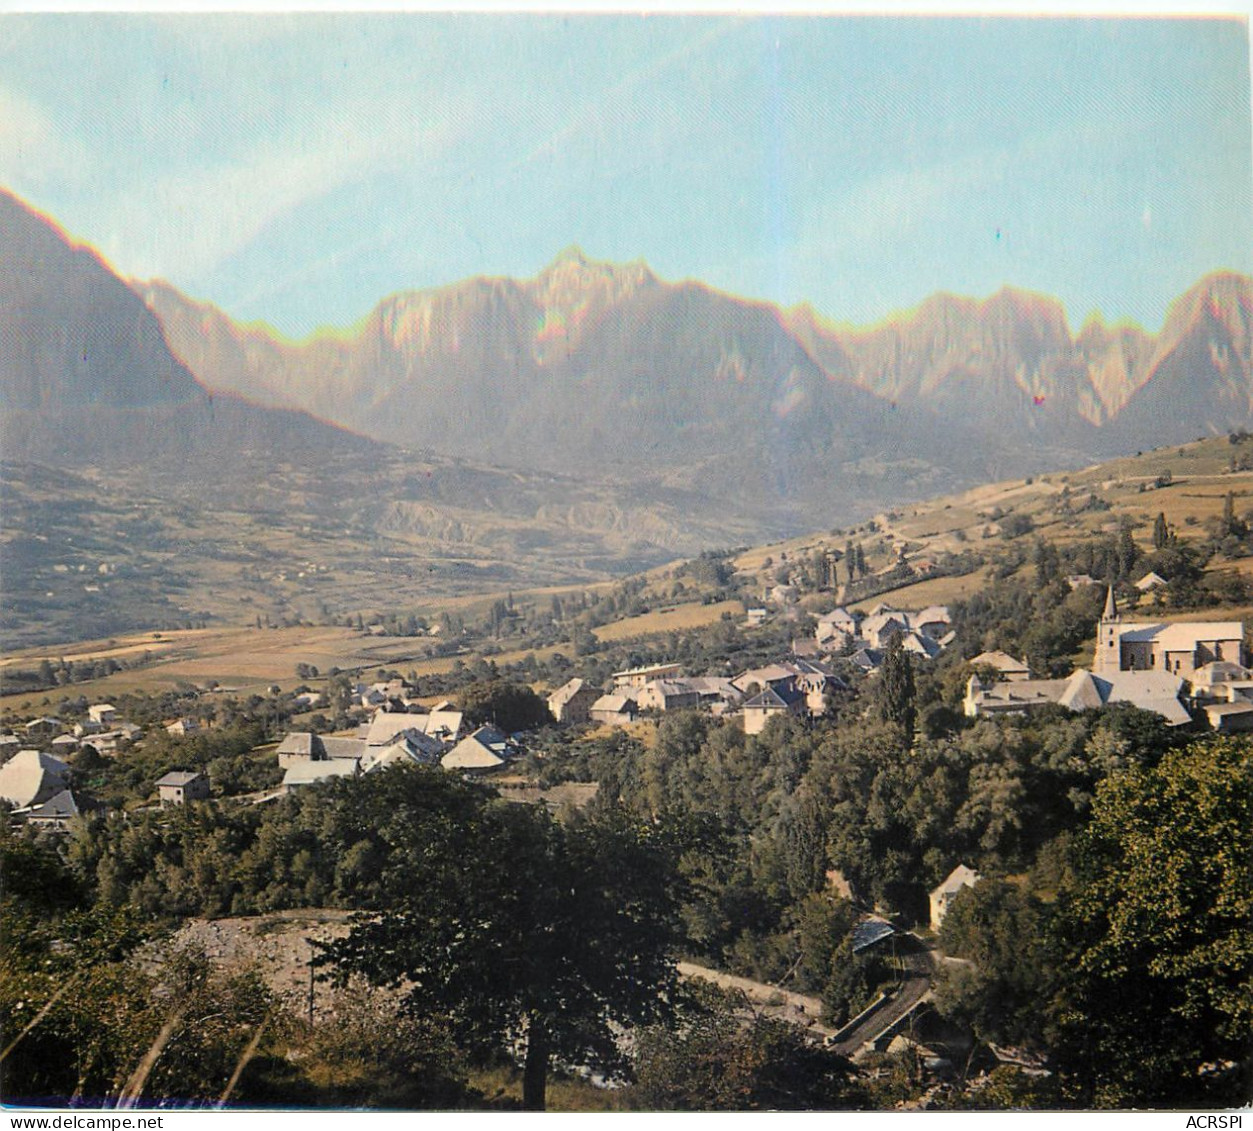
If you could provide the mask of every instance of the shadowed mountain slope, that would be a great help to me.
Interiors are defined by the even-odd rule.
[[[169,350],[161,324],[141,299],[90,249],[74,245],[51,223],[8,195],[0,192],[0,438],[6,457],[74,465],[131,463],[142,460],[166,460],[181,468],[188,459],[221,466],[242,452],[284,449],[362,450],[372,443],[298,413],[261,408],[229,395],[213,395]]]

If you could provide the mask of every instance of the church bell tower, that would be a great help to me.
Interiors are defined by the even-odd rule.
[[[1092,671],[1098,675],[1121,671],[1121,649],[1120,645],[1121,623],[1112,584],[1108,588],[1104,610],[1099,622]]]

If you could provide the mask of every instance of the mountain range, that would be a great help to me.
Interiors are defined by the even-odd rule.
[[[238,451],[295,453],[376,452],[384,444],[527,474],[553,474],[598,484],[631,503],[677,491],[689,521],[773,534],[845,522],[895,501],[1253,424],[1253,281],[1230,272],[1207,276],[1173,304],[1160,334],[1091,320],[1074,335],[1059,301],[1009,287],[982,301],[942,294],[873,328],[837,328],[806,307],[787,310],[721,293],[698,282],[665,283],[641,263],[607,265],[570,248],[533,279],[483,278],[385,297],[357,328],[293,343],[190,298],[163,281],[123,283],[100,259],[15,198],[0,194],[0,404],[5,457],[79,465],[140,460],[232,464]]]
[[[987,444],[968,436],[956,458],[931,412],[900,405],[822,369],[772,307],[723,295],[697,283],[666,284],[640,264],[619,267],[593,262],[570,250],[533,280],[475,279],[441,289],[395,295],[381,302],[355,333],[290,346],[257,329],[236,326],[222,313],[155,282],[137,288],[161,321],[171,346],[205,385],[276,407],[300,408],[380,440],[514,467],[609,480],[623,487],[645,481],[705,495],[712,510],[754,515],[764,528],[800,528],[905,494],[927,493],[936,481],[979,479],[987,469]]]
[[[748,506],[774,505],[811,521],[841,506],[849,492],[878,501],[1024,468],[1032,471],[1229,430],[1253,421],[1253,366],[1250,331],[1253,282],[1232,272],[1209,275],[1173,304],[1160,334],[1091,319],[1074,335],[1058,300],[1008,287],[982,301],[942,294],[872,329],[837,329],[805,306],[787,311],[717,292],[696,282],[663,283],[643,264],[594,263],[570,248],[532,280],[484,278],[388,297],[353,331],[294,344],[231,321],[224,313],[157,281],[136,288],[160,319],[171,346],[205,385],[276,407],[305,410],[379,440],[479,456],[493,463],[629,479],[655,477]]]

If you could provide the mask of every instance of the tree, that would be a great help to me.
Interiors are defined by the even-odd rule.
[[[900,633],[892,633],[878,677],[875,698],[875,707],[878,717],[886,722],[894,723],[902,729],[908,739],[913,736],[916,712],[914,676],[909,656],[904,650]]]
[[[1052,993],[1054,970],[1045,930],[1046,916],[1041,903],[1004,880],[988,879],[961,891],[949,906],[939,936],[944,953],[969,960],[970,966],[946,967],[937,985],[937,1004],[943,1014],[966,1021],[980,1039],[1015,1045],[1028,1044],[1042,1049],[1044,1043],[1042,1003]]]
[[[1059,902],[1059,943],[1065,976],[1055,1008],[1061,1035],[1056,1058],[1078,1100],[1088,1106],[1234,1106],[1248,1101],[1253,1040],[1253,844],[1253,752],[1247,741],[1215,739],[1166,753],[1154,768],[1136,766],[1110,776],[1098,787],[1090,825],[1078,839],[1075,881]]]
[[[1056,546],[1042,538],[1038,538],[1035,545],[1033,556],[1036,569],[1036,577],[1037,585],[1041,587],[1049,585],[1056,581],[1060,576],[1060,556]]]
[[[1140,556],[1140,552],[1135,542],[1129,525],[1124,523],[1120,530],[1116,552],[1116,570],[1119,578],[1125,579],[1130,576]]]
[[[459,703],[468,723],[475,726],[490,722],[508,733],[538,728],[553,721],[545,700],[526,685],[505,680],[491,679],[473,683],[464,688],[460,694]]]
[[[797,1027],[753,1013],[746,1020],[741,1002],[719,991],[699,984],[692,1004],[686,1011],[678,1028],[655,1028],[642,1033],[636,1055],[636,1084],[627,1095],[633,1106],[647,1110],[716,1111],[809,1111],[858,1106],[859,1099],[850,1083],[850,1065],[843,1058],[809,1044]]]
[[[1153,543],[1155,550],[1160,551],[1166,549],[1171,543],[1171,537],[1164,513],[1160,512],[1154,521],[1153,538]]]
[[[389,860],[376,908],[357,917],[347,937],[328,945],[322,961],[333,963],[340,981],[355,971],[376,984],[407,987],[407,1004],[418,1013],[446,1018],[456,1037],[472,1051],[485,1053],[525,1042],[524,1107],[543,1110],[547,1075],[553,1057],[611,1072],[622,1067],[614,1026],[642,1024],[662,1019],[676,993],[677,977],[670,951],[678,936],[677,845],[663,824],[634,821],[616,809],[559,825],[541,809],[504,803],[482,788],[434,771],[405,767],[374,775],[368,789],[357,790],[363,814],[384,842]]]

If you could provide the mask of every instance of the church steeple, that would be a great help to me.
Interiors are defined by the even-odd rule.
[[[1122,628],[1112,583],[1108,588],[1104,609],[1098,626],[1097,637],[1093,660],[1093,672],[1099,676],[1120,671],[1122,667],[1121,646]]]

